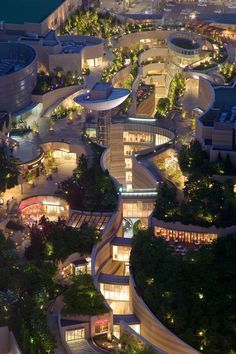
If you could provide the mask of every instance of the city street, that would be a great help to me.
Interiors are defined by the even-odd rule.
[[[213,18],[221,17],[225,14],[232,14],[236,13],[236,8],[229,8],[226,1],[223,5],[199,5],[197,2],[193,3],[178,3],[174,1],[169,5],[167,1],[162,12],[165,19],[165,23],[170,25],[174,23],[179,22],[179,24],[189,21],[205,20]],[[158,5],[158,1],[154,0],[144,0],[142,1],[138,0],[135,2],[133,2],[132,7],[129,7],[126,11],[126,13],[131,14],[135,14],[139,13],[148,14],[155,12]],[[123,13],[124,11],[123,1],[119,1],[103,0],[101,6],[102,9],[110,11],[116,13]]]

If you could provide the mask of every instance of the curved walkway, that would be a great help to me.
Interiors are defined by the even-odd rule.
[[[95,353],[99,354],[100,352],[101,351],[97,351],[91,347],[87,340],[83,339],[75,341],[71,342],[68,342],[67,344],[72,354],[95,354]]]

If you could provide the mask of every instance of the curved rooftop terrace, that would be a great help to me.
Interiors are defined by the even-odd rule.
[[[78,104],[88,109],[98,111],[105,111],[109,110],[118,106],[125,101],[130,94],[130,90],[122,88],[113,88],[113,87],[107,91],[107,84],[105,83],[99,83],[95,85],[95,86],[91,91],[81,95],[75,97],[74,101]],[[99,93],[102,93],[98,95],[93,95],[93,91],[95,87]]]
[[[182,54],[189,55],[194,55],[200,50],[201,50],[203,43],[202,39],[198,34],[190,32],[174,32],[169,35],[167,39],[167,43],[170,48],[175,51]]]

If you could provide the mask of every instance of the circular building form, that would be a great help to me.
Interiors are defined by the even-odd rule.
[[[95,84],[93,88],[88,92],[84,94],[79,95],[74,99],[76,103],[80,105],[89,110],[98,111],[96,112],[103,111],[108,111],[120,105],[127,99],[130,94],[130,90],[123,88],[116,88],[112,87],[110,83],[101,82]]]
[[[174,32],[169,35],[167,39],[167,44],[170,51],[170,55],[172,59],[171,61],[182,68],[187,66],[200,59],[201,51],[202,53],[203,42],[202,38],[198,34],[190,32]]]
[[[22,43],[12,42],[2,42],[0,45],[0,98],[1,96],[0,105],[0,110],[14,113],[24,108],[31,103],[31,94],[36,84],[37,78],[37,59],[35,50],[31,47]]]

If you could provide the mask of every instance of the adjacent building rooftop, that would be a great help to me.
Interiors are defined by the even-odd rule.
[[[221,128],[223,123],[224,126],[229,125],[234,125],[236,122],[236,87],[220,87],[215,89],[215,101],[213,107],[204,115],[200,119],[202,123],[206,126],[213,126],[216,122],[221,123]]]
[[[229,14],[220,15],[222,16],[217,16],[213,18],[211,18],[205,21],[205,22],[210,23],[216,23],[228,25],[236,25],[236,19],[235,14],[231,13],[227,13]]]
[[[6,1],[0,1],[0,21],[4,21],[7,23],[22,24],[26,22],[31,23],[40,23],[58,8],[66,0],[10,0]]]

